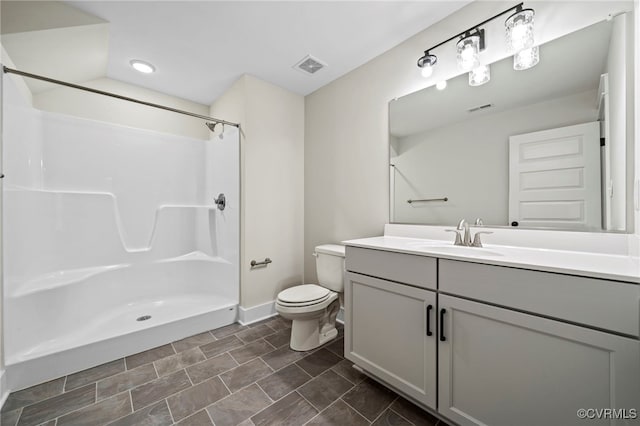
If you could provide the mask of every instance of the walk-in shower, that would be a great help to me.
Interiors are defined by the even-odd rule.
[[[8,386],[13,391],[236,321],[239,291],[239,128],[225,121],[224,136],[203,140],[36,110],[26,102],[7,73],[3,75],[3,132],[4,184],[3,202],[4,288],[4,345]],[[219,194],[224,194],[225,209],[218,209]],[[213,123],[223,121],[202,117]]]

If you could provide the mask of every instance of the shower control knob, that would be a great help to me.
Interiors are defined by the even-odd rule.
[[[222,211],[225,209],[226,205],[226,199],[224,194],[222,193],[220,193],[217,198],[214,198],[214,202],[217,206],[218,209]]]

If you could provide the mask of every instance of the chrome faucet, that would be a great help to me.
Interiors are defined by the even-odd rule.
[[[482,243],[480,238],[481,234],[490,234],[493,232],[485,231],[477,231],[472,241],[470,227],[470,225],[466,220],[467,219],[462,219],[458,224],[456,230],[445,230],[448,232],[456,232],[456,237],[454,245],[458,246],[477,247],[482,247]],[[477,218],[475,222],[475,226],[483,226],[483,222],[481,218]],[[464,231],[464,236],[462,236],[460,231]]]
[[[465,230],[464,231],[464,235],[462,238],[462,245],[467,246],[471,246],[472,242],[471,237],[470,226],[466,219],[462,219],[458,224],[457,228],[455,228],[459,231]]]

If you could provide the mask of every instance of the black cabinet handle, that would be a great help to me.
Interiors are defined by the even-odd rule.
[[[432,336],[433,334],[431,330],[430,323],[430,313],[433,308],[433,307],[430,303],[426,308],[426,335],[428,336]]]
[[[440,311],[440,341],[446,341],[446,338],[444,332],[444,316],[446,312],[446,309],[442,308]]]

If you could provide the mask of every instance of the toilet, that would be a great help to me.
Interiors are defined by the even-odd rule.
[[[316,246],[314,253],[316,261],[318,284],[302,284],[281,291],[278,295],[276,303],[276,310],[282,317],[292,320],[292,328],[290,344],[291,349],[298,351],[308,351],[316,348],[336,337],[338,332],[335,327],[336,317],[340,308],[339,293],[343,293],[344,285],[343,278],[344,270],[345,246],[330,244]]]

